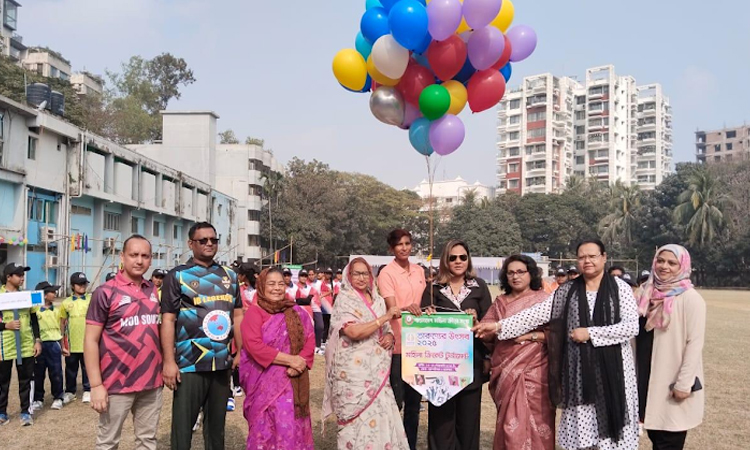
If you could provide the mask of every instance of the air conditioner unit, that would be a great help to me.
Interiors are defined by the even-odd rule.
[[[43,243],[50,243],[54,241],[55,239],[55,229],[51,227],[42,227],[40,231],[40,241]]]
[[[46,263],[46,267],[56,267],[59,265],[58,256],[56,255],[47,255]]]

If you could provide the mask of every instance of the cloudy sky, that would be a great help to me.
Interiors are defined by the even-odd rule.
[[[327,162],[335,169],[368,173],[398,188],[415,186],[427,174],[423,158],[410,147],[406,132],[380,123],[369,112],[367,95],[344,92],[331,73],[331,59],[339,49],[353,46],[365,0],[286,1],[275,0],[20,0],[19,31],[27,45],[46,45],[72,61],[75,70],[86,69],[95,73],[118,69],[121,62],[136,54],[148,59],[164,51],[186,59],[198,82],[184,89],[183,99],[170,105],[171,109],[210,109],[220,114],[219,130],[232,128],[241,139],[247,136],[264,138],[267,146],[284,162],[295,156]],[[511,87],[524,76],[547,72],[584,77],[586,68],[613,63],[619,74],[634,76],[639,84],[661,83],[673,106],[675,160],[694,160],[694,130],[741,124],[749,118],[750,30],[750,1],[657,0],[604,1],[584,0],[516,0],[516,22],[536,28],[540,43],[534,56],[515,66]],[[436,179],[461,177],[495,185],[496,114],[489,111],[475,115],[463,114],[468,136],[460,150],[440,161]]]

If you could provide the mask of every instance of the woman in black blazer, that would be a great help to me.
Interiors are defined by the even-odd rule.
[[[490,353],[480,340],[474,340],[474,382],[438,408],[429,403],[428,432],[428,449],[433,450],[479,450],[482,384],[487,381],[487,371],[485,367],[485,358]],[[491,295],[484,280],[477,278],[473,269],[469,249],[465,242],[458,240],[449,241],[442,253],[438,275],[432,285],[428,285],[424,291],[421,304],[422,308],[433,308],[438,312],[462,311],[473,315],[476,324],[482,319],[492,305]]]

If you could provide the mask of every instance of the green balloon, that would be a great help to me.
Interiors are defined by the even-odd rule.
[[[435,120],[440,118],[449,110],[451,100],[450,95],[447,89],[441,85],[433,84],[423,89],[419,98],[419,106],[420,110],[425,117],[430,120]]]

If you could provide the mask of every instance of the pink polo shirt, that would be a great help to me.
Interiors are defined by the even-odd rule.
[[[395,260],[382,268],[378,277],[378,288],[382,298],[395,297],[397,307],[402,308],[412,304],[420,305],[422,296],[426,285],[424,271],[421,267],[415,264],[410,264],[408,271],[399,266]],[[401,354],[401,319],[393,319],[391,324],[395,337],[395,343],[394,354]]]

